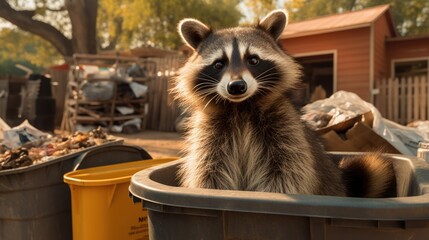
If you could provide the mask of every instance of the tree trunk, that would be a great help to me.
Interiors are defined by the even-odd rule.
[[[89,53],[93,54],[97,53],[96,30],[96,24],[98,4],[98,0],[65,0],[65,4],[67,11],[68,11],[72,26],[72,42],[75,52],[84,53]]]
[[[25,31],[38,35],[52,44],[64,58],[68,63],[74,53],[89,53],[93,54],[97,53],[96,28],[96,24],[98,5],[98,0],[64,0],[72,25],[72,39],[69,39],[57,29],[51,25],[44,22],[33,19],[36,11],[18,11],[12,8],[6,0],[0,0],[0,17],[10,22]]]
[[[39,36],[50,42],[59,52],[62,56],[71,56],[73,53],[73,49],[70,40],[63,35],[62,33],[52,26],[46,23],[36,20],[32,19],[34,12],[28,11],[17,11],[10,6],[5,0],[0,0],[0,17],[1,17],[15,25],[21,29],[30,32]]]

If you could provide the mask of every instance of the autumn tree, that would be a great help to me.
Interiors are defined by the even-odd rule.
[[[83,0],[70,0],[64,1],[64,4],[58,4],[58,1],[50,0],[45,0],[35,1],[35,7],[29,10],[27,6],[25,6],[25,2],[15,1],[14,7],[7,0],[0,0],[0,17],[10,22],[23,30],[39,36],[47,41],[54,46],[59,53],[66,58],[70,57],[74,52],[85,53],[97,53],[96,34],[96,24],[98,5],[98,0],[87,1]],[[67,37],[63,31],[48,22],[41,20],[54,13],[60,16],[67,16],[70,23],[70,28],[71,36]],[[56,8],[51,8],[52,5]]]
[[[22,30],[36,35],[48,41],[65,59],[69,59],[75,53],[95,53],[103,49],[124,49],[145,45],[149,45],[172,49],[182,45],[176,30],[177,23],[181,19],[187,17],[194,17],[206,22],[215,27],[223,27],[237,24],[241,16],[236,7],[240,0],[190,0],[186,1],[178,0],[147,0],[143,1],[135,0],[67,0],[63,2],[54,0],[34,0],[32,5],[29,1],[9,0],[0,0],[0,17],[12,23]]]
[[[135,47],[141,45],[148,45],[170,49],[174,49],[181,45],[182,43],[177,32],[177,23],[182,19],[188,17],[196,18],[211,25],[213,28],[225,27],[237,25],[242,15],[236,7],[241,0],[162,0],[164,1],[154,0],[137,1],[135,0],[104,0],[100,2],[100,8],[105,10],[100,13],[100,18],[107,19],[107,21],[99,22],[99,28],[105,30],[110,39],[114,39],[119,48],[130,47]],[[111,40],[103,42],[103,46],[108,46]]]
[[[61,55],[54,49],[50,43],[35,35],[28,32],[25,32],[15,28],[5,28],[0,30],[0,62],[5,61],[8,59],[12,59],[16,61],[24,61],[30,62],[35,65],[40,66],[52,65],[59,62],[61,59]]]
[[[259,20],[265,16],[271,11],[276,9],[278,7],[277,2],[278,1],[272,0],[244,0],[242,1],[247,11],[250,11],[252,19],[249,19],[251,23],[253,23]]]

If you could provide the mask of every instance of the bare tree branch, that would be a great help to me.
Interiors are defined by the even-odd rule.
[[[19,12],[24,15],[25,15],[30,18],[34,17],[36,15],[36,11],[34,10],[19,10],[21,11],[17,11]]]
[[[36,20],[32,19],[35,13],[31,14],[31,11],[18,11],[12,8],[6,0],[0,0],[0,17],[10,22],[18,27],[23,30],[30,32],[39,36],[50,42],[59,52],[59,53],[65,57],[73,55],[73,49],[72,45],[71,40],[66,37],[58,30],[54,27],[49,24]]]

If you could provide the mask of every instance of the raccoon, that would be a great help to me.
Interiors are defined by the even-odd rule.
[[[325,151],[321,140],[301,119],[301,114],[291,97],[296,89],[301,73],[300,67],[276,42],[287,24],[287,12],[278,9],[269,14],[254,26],[214,30],[196,19],[183,19],[177,27],[184,42],[195,51],[179,71],[174,90],[177,98],[190,115],[187,122],[186,145],[183,162],[179,170],[178,177],[183,187],[271,192],[280,193],[367,197],[386,197],[395,195],[395,175],[391,163],[379,154],[375,154],[341,160],[339,164],[335,163]]]

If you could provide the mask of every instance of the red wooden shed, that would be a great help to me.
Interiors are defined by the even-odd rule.
[[[413,74],[418,64],[419,74],[428,75],[429,51],[429,35],[416,37],[399,37],[392,18],[389,5],[382,5],[357,11],[327,16],[299,22],[291,23],[287,26],[280,38],[281,43],[285,50],[304,66],[304,82],[308,84],[308,95],[312,94],[317,85],[322,86],[328,96],[337,90],[343,90],[357,93],[364,100],[373,102],[375,92],[374,90],[375,82],[382,78],[399,75]]]

